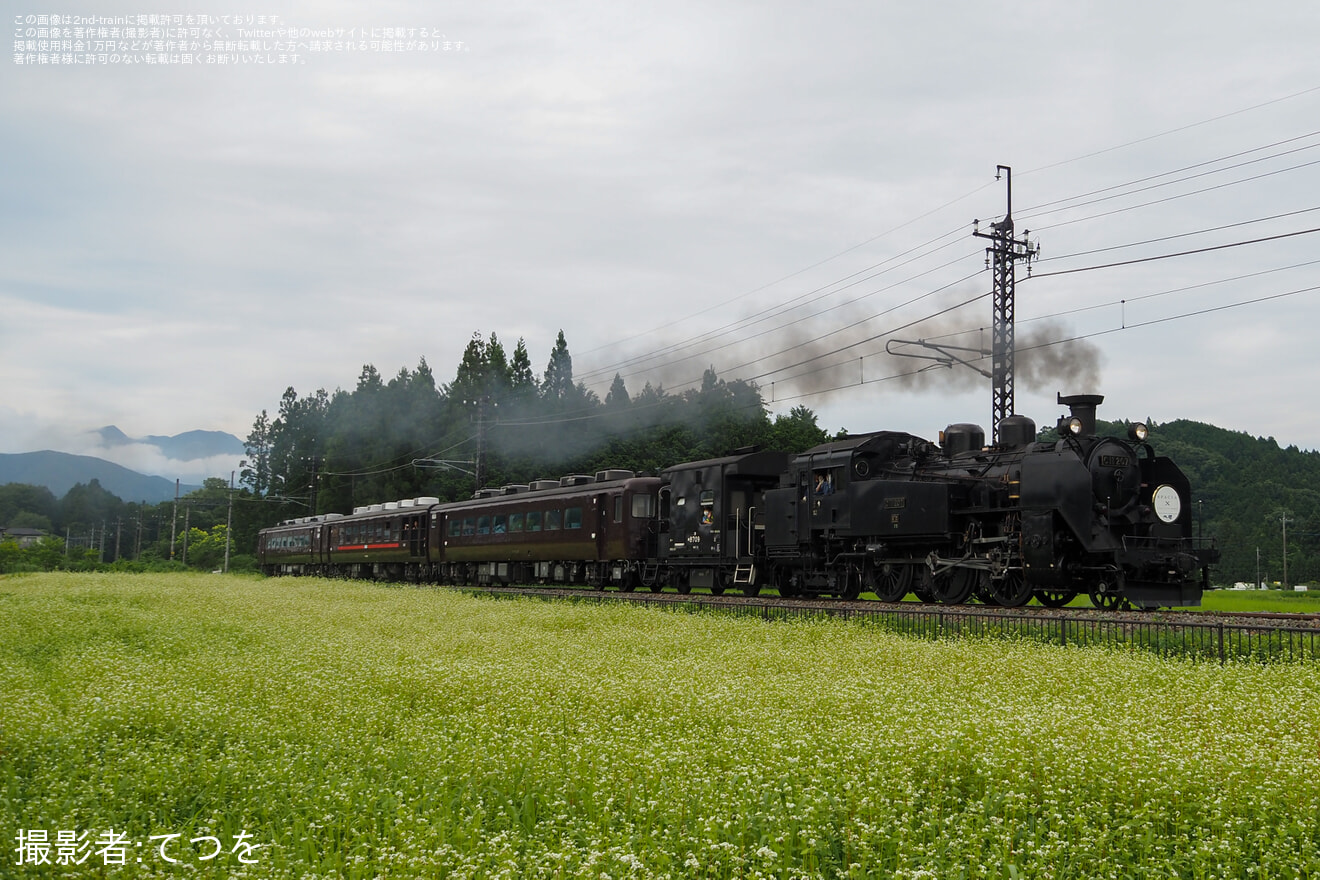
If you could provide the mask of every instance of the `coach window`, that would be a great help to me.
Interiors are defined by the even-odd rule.
[[[631,509],[633,518],[649,518],[654,513],[654,496],[645,494],[634,494],[632,497]]]
[[[503,534],[507,532],[507,516],[503,514],[493,516],[493,532],[496,534]]]
[[[473,517],[465,517],[463,520],[462,534],[465,536],[472,536],[475,532],[475,521]]]
[[[526,518],[526,530],[529,532],[539,532],[542,528],[542,512],[538,511],[532,511],[527,513]]]
[[[477,526],[476,533],[479,535],[486,535],[490,533],[491,528],[489,515],[482,515],[477,518]]]
[[[582,522],[582,508],[578,507],[571,507],[566,509],[565,513],[564,524],[565,529],[576,529],[581,528]]]
[[[614,496],[614,522],[619,523],[623,521],[623,512],[624,508],[623,503],[623,496],[622,494]]]
[[[520,513],[513,513],[509,515],[509,532],[522,532],[524,529],[524,514]]]
[[[448,520],[448,533],[449,537],[458,537],[461,532],[461,528],[462,524],[460,518],[452,518]]]
[[[545,530],[559,530],[561,523],[561,511],[557,509],[546,511],[545,518]]]

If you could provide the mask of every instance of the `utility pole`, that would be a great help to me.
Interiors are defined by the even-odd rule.
[[[987,248],[987,265],[992,265],[994,273],[992,339],[992,435],[994,444],[998,446],[1001,420],[1014,413],[1015,326],[1015,265],[1018,260],[1026,260],[1028,264],[1038,253],[1038,247],[1033,247],[1028,240],[1029,230],[1025,230],[1021,239],[1015,239],[1011,200],[1011,167],[998,164],[996,178],[1007,177],[1007,209],[1003,220],[991,224],[989,233],[979,231],[979,220],[974,221],[974,236],[989,239],[992,245]]]
[[[229,563],[231,539],[233,491],[234,487],[234,478],[235,472],[231,469],[231,480],[229,490],[228,508],[226,530],[226,543],[223,569],[226,574],[229,572]]]
[[[476,407],[477,439],[477,453],[475,459],[475,486],[474,493],[483,487],[486,476],[486,457],[485,453],[487,424],[486,417],[486,406],[498,407],[497,403],[493,403],[489,394],[484,394],[475,399],[464,401],[469,405]]]
[[[317,467],[320,460],[316,455],[303,457],[303,461],[309,463],[311,471],[309,515],[316,516],[317,488]]]
[[[176,492],[173,506],[171,528],[170,554],[169,559],[173,561],[175,553],[176,525],[177,525],[177,509],[179,501],[180,487],[180,479],[176,477]]]
[[[1288,517],[1286,511],[1281,514],[1283,551],[1282,586],[1282,590],[1288,590],[1287,559],[1287,537],[1286,526],[1288,521]]]

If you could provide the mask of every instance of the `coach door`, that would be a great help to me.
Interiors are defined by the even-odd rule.
[[[426,523],[424,515],[413,515],[404,520],[404,529],[409,558],[422,558],[425,554]]]
[[[609,519],[613,507],[609,494],[600,494],[595,498],[596,518],[594,533],[596,556],[598,560],[606,560],[608,556],[607,539],[609,532]]]

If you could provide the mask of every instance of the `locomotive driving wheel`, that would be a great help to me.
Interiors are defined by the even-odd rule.
[[[775,567],[772,571],[773,584],[782,598],[794,598],[800,595],[800,590],[795,581],[793,573],[786,567]]]
[[[886,562],[872,566],[868,565],[866,569],[866,580],[870,590],[883,602],[899,602],[911,591],[914,578],[914,568],[911,564],[890,562]]]
[[[691,591],[691,585],[685,570],[678,568],[673,568],[669,570],[668,579],[668,585],[681,594],[689,594]]]
[[[955,567],[937,575],[926,572],[929,583],[928,589],[935,600],[944,604],[963,604],[970,598],[976,587],[979,573],[973,569]]]
[[[862,572],[852,565],[846,564],[838,569],[836,573],[837,583],[836,596],[844,600],[851,601],[858,599],[862,591]]]
[[[1059,608],[1068,605],[1078,594],[1078,590],[1058,589],[1042,589],[1034,591],[1036,598],[1044,607]]]
[[[992,601],[996,604],[1003,607],[1019,607],[1027,604],[1031,599],[1034,593],[1033,589],[1026,581],[1021,572],[1017,571],[1008,571],[998,580],[989,580],[989,594]]]
[[[1093,588],[1089,593],[1089,597],[1093,605],[1098,609],[1109,611],[1120,610],[1128,606],[1126,597],[1116,593],[1102,592],[1101,588]]]

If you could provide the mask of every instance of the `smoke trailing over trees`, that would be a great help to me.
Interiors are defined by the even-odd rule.
[[[559,331],[539,377],[524,339],[518,339],[511,356],[496,333],[473,333],[448,384],[439,384],[425,360],[386,381],[373,365],[364,365],[354,390],[319,391],[304,397],[287,388],[273,420],[264,411],[254,423],[242,482],[259,495],[281,501],[282,516],[351,511],[357,505],[422,496],[456,499],[472,494],[479,456],[484,484],[496,486],[613,467],[654,472],[678,462],[719,456],[751,444],[798,451],[828,438],[805,406],[771,420],[761,391],[777,376],[797,395],[882,381],[904,389],[975,387],[988,381],[975,368],[881,355],[850,359],[846,353],[874,337],[874,323],[858,320],[843,331],[816,334],[803,322],[788,345],[776,334],[777,351],[761,355],[753,342],[732,342],[718,350],[730,371],[757,379],[725,379],[712,363],[673,367],[648,375],[640,390],[627,386],[643,377],[617,371],[603,401],[576,376],[566,335]],[[1056,384],[1094,388],[1100,365],[1099,349],[1085,341],[1058,342],[1068,335],[1061,323],[1030,322],[1017,332],[1017,382],[1022,388]],[[960,357],[988,371],[988,330],[964,331],[951,314],[907,325],[901,335],[963,347]],[[699,369],[699,386],[670,394],[663,385],[683,369]],[[690,374],[680,384],[695,384]]]
[[[689,385],[710,364],[722,373],[746,377],[766,388],[773,382],[787,395],[823,395],[838,391],[850,393],[861,383],[899,390],[964,390],[985,387],[991,366],[991,330],[988,325],[968,330],[965,305],[983,301],[986,295],[964,292],[934,306],[936,316],[911,319],[896,313],[873,314],[856,303],[833,307],[792,323],[776,322],[771,333],[751,318],[689,340],[669,342],[646,336],[647,353],[632,354],[616,348],[611,357],[625,382],[646,378],[673,385]],[[1099,347],[1085,339],[1074,339],[1065,323],[1055,318],[1019,322],[1015,329],[1015,382],[1020,388],[1038,390],[1056,386],[1098,388],[1103,358]],[[967,363],[931,360],[942,355],[915,345],[895,346],[925,359],[894,355],[885,349],[889,340],[926,341],[950,347]],[[827,311],[831,317],[827,323],[812,319]]]
[[[574,377],[568,342],[562,330],[554,341],[543,375],[536,377],[525,340],[519,339],[511,357],[496,334],[473,334],[449,383],[438,384],[425,360],[385,381],[373,365],[364,365],[354,390],[318,391],[301,398],[292,387],[284,392],[276,418],[259,415],[247,440],[248,464],[242,475],[244,485],[278,503],[271,506],[271,521],[310,513],[347,512],[360,505],[423,496],[452,500],[472,495],[478,455],[483,456],[484,484],[496,486],[618,467],[652,473],[679,462],[720,456],[750,444],[798,451],[829,439],[805,406],[772,420],[755,383],[720,378],[712,367],[706,369],[700,386],[674,395],[648,382],[634,395],[617,375],[604,401]]]

